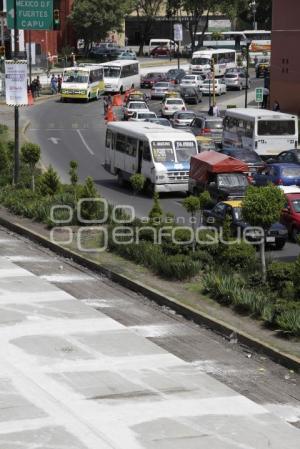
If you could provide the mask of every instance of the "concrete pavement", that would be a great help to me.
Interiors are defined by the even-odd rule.
[[[72,267],[70,263],[53,256],[50,252],[36,248],[6,231],[0,229],[1,256],[0,261],[0,282],[1,390],[4,406],[0,415],[0,447],[4,449],[86,449],[112,448],[133,449],[200,449],[209,447],[213,449],[281,449],[288,444],[289,449],[299,448],[300,431],[285,421],[299,419],[300,409],[291,404],[276,405],[268,403],[263,406],[248,399],[206,373],[203,364],[186,362],[150,341],[162,334],[177,334],[178,348],[187,331],[191,336],[199,331],[190,329],[180,322],[173,320],[170,329],[163,325],[149,326],[155,316],[163,319],[164,315],[152,312],[143,326],[131,326],[128,312],[129,323],[121,325],[131,300],[143,307],[143,298],[133,298],[133,294],[88,272]],[[290,373],[293,380],[289,385],[289,398],[296,395],[293,385],[300,378]],[[124,314],[121,320],[111,318],[112,307]],[[248,386],[250,390],[260,389],[261,373],[256,375],[256,385]],[[229,347],[223,356],[230,364],[231,352]],[[232,376],[227,364],[227,376]],[[134,312],[138,316],[139,308],[135,307]],[[248,387],[246,376],[243,387]],[[279,391],[274,383],[274,394]],[[79,302],[74,295],[81,295]],[[206,351],[203,339],[202,351]],[[212,346],[209,352],[213,356]]]

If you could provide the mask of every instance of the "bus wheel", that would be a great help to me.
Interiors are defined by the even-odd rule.
[[[154,193],[155,189],[154,190],[154,185],[149,179],[146,184],[146,192],[148,195],[152,197]]]
[[[122,96],[123,92],[123,86],[121,86],[120,89],[120,93]]]
[[[131,89],[134,89],[134,84],[132,84]]]
[[[291,234],[292,238],[293,241],[296,242],[298,241],[298,238],[300,234],[298,230],[294,227],[292,230]]]
[[[123,171],[118,171],[117,177],[117,181],[119,186],[122,187],[124,186],[124,178],[122,172]]]

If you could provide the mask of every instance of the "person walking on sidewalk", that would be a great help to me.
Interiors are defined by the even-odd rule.
[[[51,89],[51,93],[53,94],[57,94],[57,80],[54,74],[53,74],[51,78],[50,85]]]
[[[58,75],[57,81],[57,85],[58,93],[62,92],[61,91],[62,79],[61,75]]]
[[[37,75],[36,80],[36,94],[39,98],[40,97],[41,87],[40,79],[39,75]]]

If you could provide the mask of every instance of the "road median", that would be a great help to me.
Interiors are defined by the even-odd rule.
[[[49,237],[51,232],[45,226],[25,218],[18,217],[8,212],[5,208],[1,207],[0,225],[41,245],[53,251],[60,256],[67,258],[95,272],[103,275],[115,282],[148,298],[163,306],[168,307],[188,319],[207,327],[229,339],[233,333],[241,345],[245,345],[250,349],[264,354],[279,363],[291,369],[300,371],[300,354],[299,341],[280,339],[273,332],[266,328],[258,321],[236,314],[231,310],[221,306],[208,298],[200,295],[199,291],[195,292],[196,284],[190,285],[177,282],[163,281],[145,269],[119,257],[111,253],[83,253],[73,248],[63,246],[54,242]]]

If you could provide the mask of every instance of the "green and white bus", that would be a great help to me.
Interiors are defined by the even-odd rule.
[[[99,65],[85,65],[87,66],[64,68],[61,90],[61,101],[65,101],[69,99],[82,99],[88,102],[90,100],[94,98],[97,99],[102,95],[104,91],[103,68]]]

